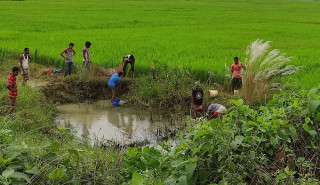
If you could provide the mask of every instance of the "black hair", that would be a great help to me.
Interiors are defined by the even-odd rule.
[[[123,72],[119,71],[121,72],[118,72],[118,75],[119,77],[123,75]]]
[[[29,50],[29,48],[25,48],[24,51],[24,52],[28,50]]]
[[[91,46],[91,44],[88,40],[85,44],[85,46]]]
[[[74,46],[74,43],[69,43],[69,46]]]
[[[12,72],[15,72],[21,70],[17,67],[13,67]]]
[[[235,57],[233,58],[238,60],[240,58],[237,57]]]
[[[130,55],[129,59],[132,60],[134,60],[134,56],[132,55]]]

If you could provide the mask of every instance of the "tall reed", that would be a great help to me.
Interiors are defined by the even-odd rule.
[[[274,49],[270,51],[271,46],[270,45],[271,41],[264,42],[260,38],[248,45],[246,51],[246,58],[244,64],[247,69],[243,77],[243,87],[241,93],[249,104],[256,100],[262,100],[266,95],[267,91],[270,87],[273,79],[276,77],[287,76],[296,73],[303,67],[301,66],[288,65],[292,58],[293,57],[286,57],[286,53],[281,53],[278,49]]]

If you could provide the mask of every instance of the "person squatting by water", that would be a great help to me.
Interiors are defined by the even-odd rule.
[[[234,57],[234,62],[231,66],[231,72],[233,73],[232,78],[231,86],[232,92],[233,95],[235,89],[236,90],[243,88],[242,87],[242,73],[241,69],[242,67],[245,71],[246,69],[242,62],[239,61],[238,57]]]
[[[227,112],[227,111],[226,107],[220,104],[214,103],[214,104],[212,103],[208,103],[207,108],[208,106],[208,110],[207,112],[208,116],[208,120],[210,120],[217,117],[219,114],[223,114]]]
[[[86,68],[91,62],[90,53],[89,49],[91,45],[91,44],[88,40],[85,44],[85,46],[82,51],[83,57],[83,63]]]
[[[65,60],[65,72],[64,76],[66,77],[68,74],[71,75],[73,60],[73,56],[76,54],[73,48],[74,46],[74,44],[72,43],[70,43],[68,48],[64,49],[60,54]],[[65,55],[65,56],[63,55],[64,53]]]
[[[16,83],[16,76],[17,76],[19,72],[19,68],[17,67],[13,67],[12,72],[9,77],[7,83],[6,87],[8,88],[9,92],[9,97],[11,101],[10,104],[10,113],[13,113],[15,107],[15,103],[18,96],[18,91]]]
[[[198,81],[195,82],[195,86],[192,90],[191,103],[192,101],[192,109],[193,109],[197,112],[202,112],[204,109],[203,100],[203,96],[204,94],[202,88],[200,88],[200,82]]]
[[[131,74],[134,79],[134,69],[135,59],[133,55],[127,55],[123,57],[124,66],[123,67],[123,72],[125,77],[126,73],[126,68],[129,63],[131,66],[130,71],[131,69],[132,74]]]
[[[31,56],[29,54],[29,48],[25,48],[24,50],[24,54],[21,54],[20,57],[20,65],[22,73],[23,80],[22,85],[26,85],[25,84],[30,78],[30,74],[29,65],[32,60]]]
[[[116,84],[120,82],[121,80],[121,78],[120,78],[123,74],[124,73],[120,71],[120,72],[112,74],[112,77],[109,79],[108,84],[108,85],[112,92],[111,103],[113,103],[113,101],[116,95],[116,91],[115,88]]]

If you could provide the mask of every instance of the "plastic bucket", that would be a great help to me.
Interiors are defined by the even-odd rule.
[[[209,96],[212,97],[217,97],[218,95],[218,91],[216,90],[208,90]]]
[[[116,98],[114,99],[113,100],[113,105],[115,106],[119,106],[120,101],[121,100]]]

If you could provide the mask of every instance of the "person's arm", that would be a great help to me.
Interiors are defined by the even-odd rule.
[[[9,77],[6,87],[7,87],[9,91],[13,91],[12,82],[10,77]]]
[[[243,64],[242,67],[245,71],[247,70],[245,66]]]
[[[83,56],[83,57],[87,63],[86,53],[87,51],[85,48],[82,50]]]
[[[22,66],[22,61],[24,56],[22,54],[20,57],[20,67],[24,75],[24,70]]]
[[[231,67],[231,71],[233,74],[234,68],[233,63]]]
[[[13,87],[9,84],[7,84],[7,87],[9,91],[13,91],[12,88]]]
[[[32,60],[32,59],[29,53],[28,57],[29,55],[29,64]]]
[[[72,49],[73,53],[72,57],[73,56],[77,53],[73,50],[75,49]]]
[[[63,55],[66,51],[68,49],[64,49],[60,54],[65,60],[68,60],[68,58]]]

